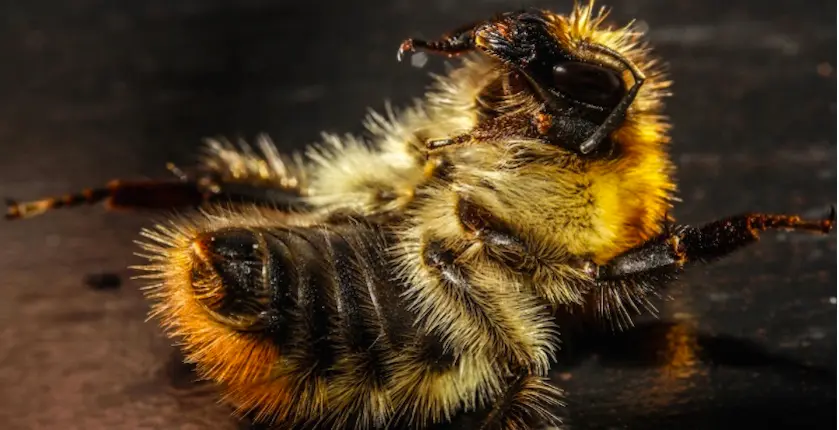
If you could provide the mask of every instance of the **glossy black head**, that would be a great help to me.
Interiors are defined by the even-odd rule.
[[[491,20],[471,25],[433,42],[410,40],[404,43],[400,51],[418,48],[449,55],[454,55],[477,50],[500,61],[512,75],[526,82],[528,91],[533,92],[543,104],[548,124],[540,124],[545,140],[588,154],[598,149],[621,124],[644,79],[640,71],[619,54],[604,46],[582,42],[575,45],[573,50],[559,40],[556,29],[546,11],[526,10],[502,14]],[[631,73],[633,82],[628,86],[624,78],[625,71]]]

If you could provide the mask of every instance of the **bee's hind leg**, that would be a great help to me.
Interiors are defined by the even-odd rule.
[[[24,202],[6,199],[7,208],[5,218],[9,220],[31,218],[56,209],[103,203],[110,209],[137,210],[169,210],[185,208],[195,208],[207,203],[220,203],[249,204],[283,210],[304,208],[307,204],[297,190],[246,183],[211,181],[207,178],[199,178],[195,180],[186,179],[178,180],[123,181],[113,180],[103,187],[88,189],[76,193]]]
[[[156,209],[198,205],[205,199],[205,195],[196,183],[179,181],[142,181],[130,182],[114,180],[102,187],[87,189],[75,193],[29,201],[21,202],[11,199],[6,199],[7,210],[5,216],[7,220],[30,218],[55,209],[97,204],[103,202],[110,208],[139,209]]]

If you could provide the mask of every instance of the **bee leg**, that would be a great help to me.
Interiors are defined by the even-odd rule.
[[[728,217],[698,227],[680,226],[614,258],[606,264],[597,268],[596,278],[598,282],[624,279],[647,274],[678,271],[688,263],[709,261],[723,257],[758,240],[762,232],[772,229],[795,231],[807,231],[826,234],[833,229],[836,219],[836,209],[831,207],[830,214],[822,220],[803,220],[799,215],[747,214]]]
[[[561,425],[561,420],[556,413],[558,409],[565,405],[562,400],[563,392],[542,378],[531,374],[522,373],[513,380],[504,393],[497,398],[478,428],[482,430],[506,430],[536,428]]]
[[[6,199],[7,211],[4,217],[8,220],[30,218],[55,209],[85,205],[91,205],[103,202],[110,208],[140,209],[141,208],[156,209],[199,204],[206,198],[196,183],[177,181],[144,181],[130,182],[114,180],[100,188],[86,189],[80,192],[57,197],[51,197],[25,202],[20,202],[10,199]]]
[[[518,134],[523,134],[527,136],[539,136],[540,118],[539,116],[534,117],[530,115],[514,114],[497,117],[484,121],[479,124],[472,130],[467,133],[456,135],[451,137],[436,139],[431,139],[426,142],[426,147],[430,152],[444,147],[468,143],[472,141],[489,141],[502,139],[513,130]]]
[[[478,24],[469,24],[443,35],[439,40],[429,41],[418,39],[407,39],[401,44],[397,54],[397,60],[400,62],[405,52],[412,52],[417,49],[421,49],[426,51],[451,57],[469,52],[475,49],[474,40],[474,31]]]
[[[477,204],[470,199],[462,196],[458,201],[457,206],[458,217],[463,227],[478,239],[485,243],[506,251],[523,258],[528,252],[525,245],[521,239],[515,235],[505,223],[495,217],[491,212]]]
[[[293,207],[303,204],[301,197],[288,190],[248,184],[228,183],[217,184],[201,180],[161,181],[124,181],[114,180],[100,188],[86,189],[80,192],[57,197],[51,197],[25,202],[20,202],[6,198],[7,209],[5,219],[10,220],[30,218],[55,209],[96,204],[102,202],[110,209],[147,210],[160,210],[199,206],[204,203],[227,201],[238,203],[248,203],[276,208]]]

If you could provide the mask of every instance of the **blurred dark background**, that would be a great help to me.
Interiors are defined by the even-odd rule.
[[[258,0],[3,1],[0,9],[0,195],[25,199],[62,193],[120,178],[167,177],[166,161],[189,165],[203,136],[249,137],[265,131],[285,150],[317,141],[320,131],[362,132],[360,121],[367,108],[381,109],[386,98],[400,105],[419,95],[430,81],[427,72],[442,70],[443,60],[434,57],[423,70],[394,60],[399,41],[410,36],[434,37],[461,24],[529,4],[568,12],[571,1],[427,0],[295,2]],[[661,304],[662,321],[641,320],[636,329],[617,335],[592,332],[570,336],[554,377],[569,393],[566,415],[572,429],[836,428],[836,238],[772,233],[760,243],[712,266],[695,268],[671,292],[675,300]],[[730,0],[722,3],[681,0],[614,0],[613,19],[620,24],[636,17],[649,27],[659,54],[668,60],[676,86],[667,108],[675,123],[673,155],[678,165],[682,202],[675,212],[682,222],[696,223],[747,210],[794,212],[819,217],[836,198],[836,3],[831,1]],[[141,261],[132,256],[137,230],[148,223],[148,215],[108,213],[94,206],[0,226],[0,427],[7,429],[175,429],[236,428],[226,409],[207,396],[185,395],[190,379],[155,324],[144,322],[147,306],[125,266]],[[83,285],[84,274],[113,271],[124,278],[123,288],[97,292]]]

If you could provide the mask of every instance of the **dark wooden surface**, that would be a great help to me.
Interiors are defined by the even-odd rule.
[[[405,36],[434,36],[457,25],[520,5],[502,1],[424,1],[308,2],[208,0],[62,1],[1,2],[0,12],[0,195],[27,198],[70,191],[116,178],[164,177],[166,160],[188,164],[201,137],[211,135],[246,136],[265,131],[288,150],[316,140],[320,131],[357,132],[366,107],[381,108],[386,98],[402,105],[429,83],[426,72],[442,66],[435,58],[424,71],[395,61],[396,46]],[[663,318],[618,336],[572,336],[555,376],[568,391],[570,428],[836,428],[836,238],[776,234],[714,266],[694,269],[672,292],[675,300],[661,305]],[[614,1],[616,20],[641,19],[650,26],[653,41],[670,64],[676,84],[668,109],[675,123],[673,152],[679,168],[682,202],[675,214],[684,222],[699,222],[745,210],[792,211],[818,216],[836,197],[836,4],[829,0],[807,1],[730,0],[723,3],[657,0]],[[137,230],[148,223],[146,215],[106,213],[99,208],[84,208],[0,227],[0,427],[7,429],[181,429],[236,428],[226,409],[207,397],[180,394],[189,377],[173,365],[172,350],[155,325],[144,322],[147,305],[133,280],[116,290],[96,291],[83,285],[84,274],[114,270],[127,279]],[[569,2],[528,3],[567,10]]]

